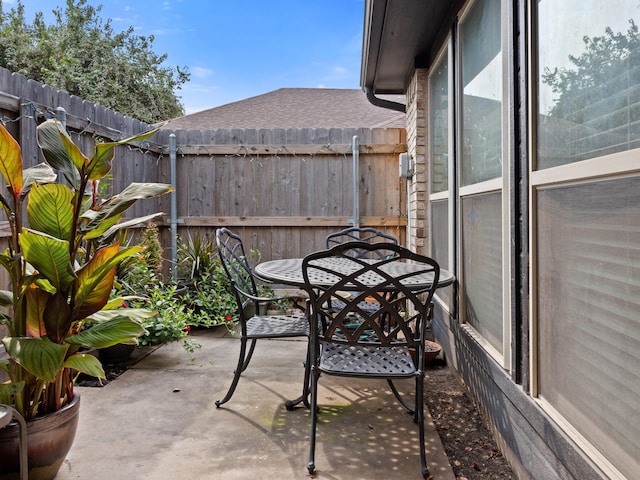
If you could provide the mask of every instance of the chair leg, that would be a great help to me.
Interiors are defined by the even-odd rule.
[[[252,355],[256,343],[256,339],[253,339],[248,354],[247,353],[247,338],[243,337],[241,340],[241,345],[237,364],[232,382],[226,394],[223,399],[214,401],[217,408],[223,404],[230,400],[237,386],[241,374],[247,367]]]
[[[303,387],[303,391],[301,396],[293,400],[289,400],[285,402],[285,406],[288,411],[292,411],[296,405],[297,405],[302,401],[306,408],[310,408],[309,397],[310,388],[309,384],[310,380],[311,356],[310,343],[308,343],[307,353],[304,365],[305,370],[304,374]]]
[[[425,436],[424,419],[424,376],[418,376],[416,379],[416,405],[415,412],[416,410],[415,419],[418,424],[421,466],[423,478],[429,480],[433,478],[429,471],[426,458]]]
[[[408,404],[402,397],[396,388],[392,380],[387,378],[387,382],[391,390],[396,398],[401,404],[404,408],[408,410],[413,416],[414,414],[414,421],[415,419],[415,408]]]
[[[241,371],[244,372],[248,366],[254,352],[256,344],[256,340],[255,337],[252,341],[249,351],[244,360]]]
[[[317,404],[318,381],[320,373],[315,367],[311,367],[311,383],[310,394],[311,400],[310,411],[311,417],[310,440],[310,446],[308,466],[307,467],[309,474],[314,474],[315,470],[315,457],[316,435],[316,428],[318,411]]]

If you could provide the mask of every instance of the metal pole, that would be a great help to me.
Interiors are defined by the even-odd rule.
[[[174,190],[171,194],[170,199],[170,216],[169,221],[170,225],[171,247],[171,254],[172,276],[173,280],[177,282],[177,204],[176,191],[175,191],[177,183],[176,172],[176,154],[177,150],[176,143],[176,137],[173,133],[169,135],[169,149],[170,171],[170,182]]]
[[[65,108],[60,106],[56,108],[55,112],[55,116],[57,120],[61,122],[62,126],[66,129],[66,112]]]
[[[359,175],[358,171],[359,155],[359,145],[358,136],[353,136],[352,143],[353,172],[353,218],[352,222],[354,227],[359,227],[360,222],[359,217]]]
[[[66,128],[66,110],[60,106],[55,109],[55,117],[62,125],[65,130]],[[63,173],[60,171],[58,171],[57,174],[58,183],[63,183],[65,182]],[[88,184],[85,193],[89,195],[92,193],[92,188],[91,184]]]

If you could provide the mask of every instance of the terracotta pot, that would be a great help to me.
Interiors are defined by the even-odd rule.
[[[53,480],[57,474],[72,445],[77,428],[80,403],[80,395],[76,392],[74,400],[62,409],[49,415],[37,418],[27,423],[27,436],[29,471],[29,480]],[[0,430],[0,480],[10,480],[19,478],[19,430],[18,425],[13,423]]]
[[[441,346],[437,342],[425,340],[424,365],[424,369],[437,357],[441,350]],[[414,349],[409,349],[415,365],[417,361],[415,351]]]

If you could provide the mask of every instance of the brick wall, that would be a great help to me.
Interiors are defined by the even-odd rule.
[[[408,190],[409,226],[407,235],[409,248],[423,254],[429,254],[427,219],[428,212],[427,207],[428,169],[426,146],[427,142],[427,121],[426,117],[427,87],[427,70],[418,68],[414,73],[406,93],[407,101],[407,150],[413,161],[414,169],[414,175],[409,179]]]

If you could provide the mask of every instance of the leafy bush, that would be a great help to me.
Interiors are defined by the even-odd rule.
[[[205,236],[197,235],[193,237],[188,233],[186,239],[179,238],[177,248],[177,276],[183,282],[189,284],[197,281],[201,279],[203,275],[214,270],[213,264],[218,260],[218,256],[216,243]]]
[[[144,247],[144,250],[142,254],[149,268],[153,270],[157,274],[161,273],[163,258],[162,259],[163,249],[159,237],[158,229],[155,223],[149,222],[143,231],[140,245]]]
[[[133,302],[134,307],[142,307],[154,310],[157,313],[153,316],[144,320],[142,325],[149,333],[139,338],[140,345],[154,345],[167,343],[179,340],[187,336],[190,329],[190,312],[176,295],[176,286],[172,285],[164,285],[162,283],[154,286],[150,292],[148,300],[138,300]]]
[[[144,248],[138,255],[132,256],[124,260],[118,267],[116,272],[115,289],[119,295],[146,296],[146,292],[161,282],[162,278],[160,273],[162,269],[162,249],[159,239],[157,226],[151,222],[144,228],[141,235],[141,239],[139,245]],[[119,242],[123,245],[129,244],[128,231],[120,232]]]
[[[155,314],[141,322],[148,333],[139,338],[139,344],[143,346],[159,345],[176,341],[182,341],[183,348],[192,355],[196,349],[201,348],[200,344],[188,338],[192,326],[193,312],[182,302],[175,285],[166,285],[160,283],[152,287],[149,293],[149,298],[133,301],[133,307],[142,307],[154,310]]]
[[[219,258],[215,242],[198,235],[193,238],[190,234],[185,241],[180,241],[178,247],[178,277],[189,287],[182,300],[192,312],[192,326],[209,327],[223,324],[227,325],[233,322],[236,312],[236,302],[231,286]]]
[[[213,273],[207,273],[202,276],[201,280],[192,284],[188,290],[184,295],[184,301],[193,312],[192,325],[203,327],[209,327],[233,322],[236,314],[236,304],[235,299],[230,290],[230,286],[220,263],[218,263]]]
[[[8,221],[8,247],[0,256],[0,263],[9,276],[10,291],[0,291],[0,304],[9,309],[2,321],[9,333],[1,340],[6,355],[0,361],[0,368],[9,375],[9,382],[0,383],[0,403],[9,404],[28,420],[57,411],[73,399],[75,377],[78,372],[105,379],[105,372],[96,358],[81,352],[81,348],[104,348],[120,343],[137,344],[137,337],[145,332],[140,321],[152,312],[139,309],[118,308],[123,300],[111,298],[117,267],[125,260],[140,253],[140,246],[124,247],[114,239],[119,230],[155,218],[155,214],[123,221],[123,213],[138,200],[154,198],[174,190],[169,184],[134,183],[104,201],[86,193],[111,170],[116,146],[149,138],[155,130],[115,142],[95,144],[93,156],[87,157],[73,142],[69,134],[58,120],[47,120],[36,127],[37,141],[46,163],[24,168],[20,146],[4,127],[0,125],[1,172],[5,187],[0,197],[2,209]],[[92,322],[92,328],[82,328]]]

